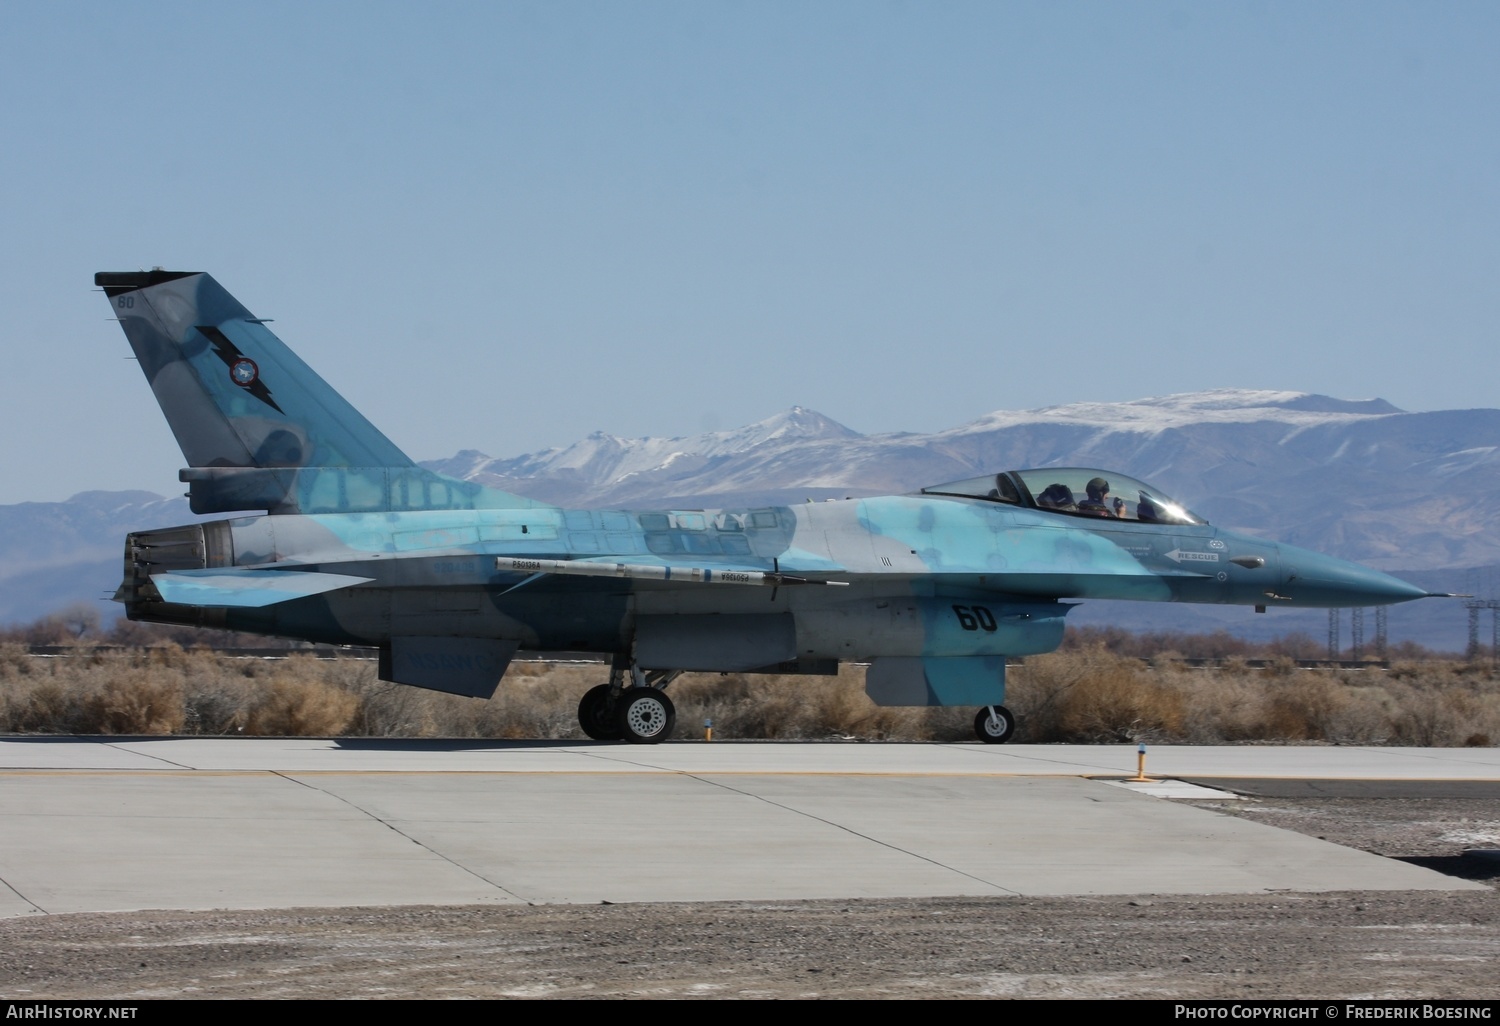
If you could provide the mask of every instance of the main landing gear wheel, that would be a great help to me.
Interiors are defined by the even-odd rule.
[[[656,743],[670,737],[675,725],[675,707],[666,694],[657,688],[644,687],[629,689],[621,694],[616,704],[616,725],[618,732],[616,736],[632,743],[647,744]]]
[[[981,741],[992,744],[1003,744],[1011,738],[1015,729],[1015,720],[1010,711],[1001,705],[981,708],[976,716],[974,723],[975,733]]]
[[[613,709],[609,701],[610,684],[603,684],[590,689],[582,698],[578,708],[578,719],[581,730],[591,739],[602,741],[620,740],[622,735],[616,723]]]

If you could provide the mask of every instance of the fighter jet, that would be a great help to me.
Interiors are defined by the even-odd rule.
[[[1148,483],[1098,469],[1054,467],[998,471],[901,495],[739,509],[571,510],[432,473],[416,465],[207,273],[157,271],[96,274],[187,461],[181,475],[194,513],[238,516],[128,535],[118,598],[131,620],[197,625],[379,650],[381,679],[481,699],[492,696],[516,652],[592,652],[608,657],[610,672],[579,704],[579,725],[590,738],[652,744],[672,735],[676,713],[665,689],[683,671],[831,675],[843,661],[867,662],[866,691],[881,706],[976,706],[975,734],[989,744],[1009,740],[1015,723],[1005,703],[1006,659],[1054,650],[1076,599],[1124,599],[1285,607],[1370,606],[1424,597],[1423,589],[1353,563],[1214,527]]]

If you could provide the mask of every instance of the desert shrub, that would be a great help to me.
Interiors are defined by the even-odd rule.
[[[36,658],[15,644],[0,644],[0,731],[113,734],[159,733],[411,737],[580,739],[575,710],[583,693],[609,676],[604,664],[516,663],[491,701],[475,700],[377,681],[373,660],[294,658],[275,660],[232,657],[159,639],[151,647],[117,652],[82,646],[66,657]],[[1190,666],[1164,648],[1148,664],[1100,645],[1029,658],[1010,672],[1009,705],[1019,718],[1017,741],[1236,743],[1257,740],[1451,746],[1492,745],[1500,738],[1500,686],[1490,665],[1448,660],[1402,661],[1388,671],[1301,669],[1285,657],[1257,670],[1236,656],[1215,667]],[[836,676],[685,674],[671,686],[682,738],[701,736],[703,720],[712,718],[716,738],[968,741],[975,709],[881,708],[864,695],[864,667],[845,665]]]
[[[1216,668],[1204,669],[1184,669],[1169,680],[1183,698],[1185,705],[1182,741],[1198,744],[1234,743],[1258,738],[1262,720],[1261,704],[1265,691],[1265,684],[1254,676],[1225,673]]]
[[[26,676],[32,673],[34,661],[25,645],[17,642],[0,643],[0,681],[15,676]]]
[[[216,676],[213,680],[202,680],[182,693],[183,733],[199,735],[219,735],[243,732],[245,724],[245,706],[247,690],[242,680],[227,680]]]
[[[333,674],[323,661],[309,656],[295,656],[284,660],[243,660],[241,669],[247,678],[241,711],[233,718],[243,733],[250,735],[293,736],[331,736],[345,733],[357,714],[360,698]]]
[[[77,718],[72,732],[90,734],[129,735],[171,734],[181,732],[184,722],[181,680],[174,676],[158,676],[139,668],[126,668],[117,671],[85,691],[72,708]]]
[[[1402,685],[1391,718],[1392,742],[1428,747],[1475,746],[1489,747],[1500,733],[1500,694],[1492,680],[1464,680],[1462,671],[1457,671],[1444,683],[1419,679]]]
[[[244,733],[251,735],[292,736],[330,736],[342,734],[353,719],[359,704],[358,698],[349,692],[323,682],[292,677],[278,677],[271,680],[255,695],[244,715]]]
[[[880,707],[864,693],[864,668],[845,665],[836,676],[792,675],[688,674],[672,685],[671,692],[678,709],[680,734],[701,733],[704,719],[712,719],[716,738],[746,738],[799,739],[854,737],[878,740],[933,740],[935,726],[925,709]]]
[[[1291,660],[1308,659],[1316,659],[1326,656],[1327,646],[1316,641],[1310,636],[1301,632],[1290,632],[1268,643],[1265,647],[1267,655],[1273,658],[1284,657]]]
[[[1038,741],[1129,741],[1178,739],[1182,735],[1187,704],[1177,689],[1151,675],[1141,661],[1113,655],[1101,647],[1030,657],[1014,676],[1011,707],[1017,713],[1024,735],[1017,740]]]
[[[1279,740],[1329,740],[1337,733],[1336,718],[1348,701],[1345,691],[1337,682],[1322,674],[1304,672],[1300,674],[1286,674],[1267,687],[1264,702],[1264,720],[1259,736]]]
[[[583,737],[577,723],[577,707],[583,693],[608,675],[602,667],[591,671],[581,667],[554,668],[552,673],[542,672],[542,664],[529,664],[538,668],[537,672],[520,675],[516,681],[505,680],[494,699],[481,708],[475,736],[518,738],[535,737]]]
[[[380,737],[427,737],[436,735],[430,713],[430,693],[406,686],[373,680],[350,691],[357,696],[358,702],[348,727],[350,733],[357,736]]]
[[[24,672],[16,672],[12,664],[0,664],[0,684],[4,690],[4,729],[21,731],[96,734],[159,734],[182,730],[181,680],[174,674],[155,674],[119,655],[100,657],[88,654],[66,659],[34,660]]]
[[[1298,672],[1299,668],[1294,658],[1287,655],[1277,655],[1261,668],[1260,672],[1262,676],[1269,678],[1285,678],[1293,676]]]
[[[28,682],[26,690],[7,688],[6,717],[5,729],[18,732],[71,733],[73,701],[66,688],[56,680],[45,679]]]

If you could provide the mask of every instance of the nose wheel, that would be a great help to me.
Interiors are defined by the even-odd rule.
[[[1002,744],[1011,739],[1015,729],[1015,719],[1011,712],[1003,706],[989,706],[979,710],[974,722],[975,732],[980,741],[991,744]]]

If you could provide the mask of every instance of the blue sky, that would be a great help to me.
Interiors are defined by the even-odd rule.
[[[1290,389],[1386,399],[1413,410],[1497,405],[1495,331],[1500,257],[1500,6],[1486,3],[855,3],[12,3],[0,39],[0,298],[5,310],[2,502],[53,500],[93,487],[176,492],[180,456],[92,280],[93,271],[162,267],[211,272],[416,459],[472,448],[503,456],[569,442],[589,433],[676,435],[737,426],[801,403],[865,432],[942,429],[990,411],[1228,387]]]

